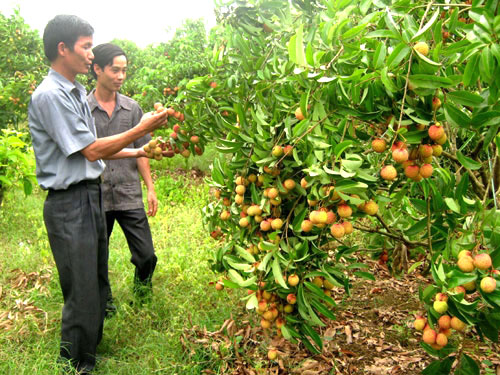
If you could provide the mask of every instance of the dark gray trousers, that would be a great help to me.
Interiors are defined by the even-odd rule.
[[[134,278],[134,287],[142,286],[151,287],[151,279],[156,266],[157,260],[154,250],[152,237],[147,217],[144,208],[136,209],[116,211],[107,211],[106,214],[108,241],[114,226],[114,222],[117,221],[123,231],[127,241],[131,255],[130,261],[134,264],[136,268]]]
[[[107,294],[109,289],[107,266],[107,234],[100,185],[81,183],[71,186],[66,190],[50,190],[44,205],[44,219],[51,248],[58,271],[64,302],[62,313],[60,356],[69,360],[78,371],[91,371],[95,366],[96,349],[102,337]]]

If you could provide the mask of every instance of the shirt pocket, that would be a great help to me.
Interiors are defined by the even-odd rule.
[[[121,111],[119,119],[119,128],[120,132],[123,132],[130,129],[134,127],[135,124],[132,124],[132,119],[130,113],[127,111]]]

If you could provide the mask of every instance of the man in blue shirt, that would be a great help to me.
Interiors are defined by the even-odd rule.
[[[95,366],[96,349],[102,337],[102,333],[106,302],[109,286],[107,272],[107,236],[100,184],[100,176],[106,166],[101,159],[111,159],[146,156],[142,149],[122,149],[135,140],[144,136],[164,124],[167,118],[166,111],[145,116],[140,123],[128,131],[105,138],[97,138],[94,122],[87,102],[85,90],[75,79],[78,74],[87,74],[92,61],[93,27],[77,16],[60,15],[48,22],[43,35],[44,51],[52,66],[48,75],[34,92],[28,110],[29,124],[36,160],[36,174],[40,186],[48,192],[44,207],[44,220],[51,248],[58,271],[64,302],[62,313],[60,356],[71,363],[80,374],[88,374]]]
[[[107,162],[107,166],[102,176],[103,201],[106,214],[108,242],[116,220],[120,226],[126,238],[132,256],[130,261],[135,265],[134,284],[134,292],[139,302],[150,295],[152,287],[152,277],[157,262],[151,233],[143,202],[141,185],[139,173],[142,177],[147,189],[148,215],[152,217],[156,214],[158,203],[150,170],[149,158],[112,160]],[[94,118],[98,137],[105,137],[120,133],[133,127],[142,116],[142,111],[137,101],[118,93],[126,77],[128,60],[126,54],[119,46],[109,43],[105,43],[97,46],[93,49],[94,57],[91,68],[91,73],[97,80],[96,87],[88,96],[89,107]],[[128,147],[142,147],[152,139],[149,134],[137,140]],[[116,309],[112,303],[112,295],[110,290],[107,313],[112,312]]]

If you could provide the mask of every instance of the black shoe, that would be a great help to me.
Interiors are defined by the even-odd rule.
[[[105,314],[105,318],[110,318],[116,314],[117,308],[112,298],[110,300],[109,298],[106,305]]]

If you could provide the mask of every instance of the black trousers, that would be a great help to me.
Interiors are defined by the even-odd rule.
[[[131,255],[130,261],[135,265],[134,288],[144,286],[151,287],[151,280],[156,266],[157,260],[154,250],[151,232],[147,217],[144,208],[136,209],[118,211],[106,211],[106,217],[108,240],[111,235],[114,226],[114,222],[117,221],[123,231],[126,238]],[[108,296],[111,297],[111,289]]]
[[[100,185],[95,183],[81,183],[71,186],[66,190],[49,190],[44,206],[44,219],[51,248],[58,271],[64,302],[62,313],[60,356],[69,360],[78,371],[91,371],[95,365],[96,348],[102,337],[107,294],[109,287],[107,268],[108,249],[103,206]]]

